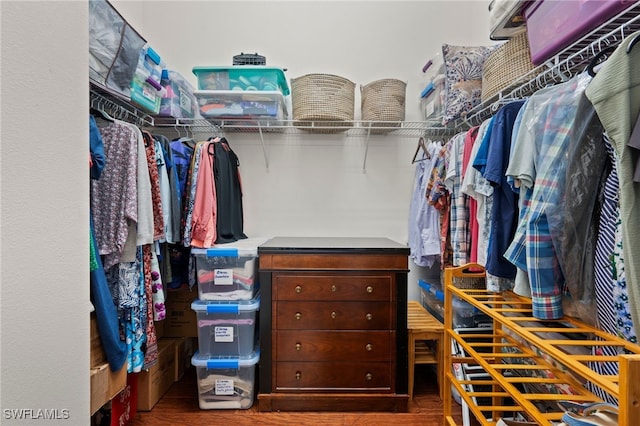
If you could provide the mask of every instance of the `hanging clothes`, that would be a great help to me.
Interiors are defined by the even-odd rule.
[[[155,148],[155,141],[152,135],[148,131],[143,131],[143,137],[145,146],[147,162],[147,169],[150,177],[151,185],[151,193],[153,204],[154,241],[162,240],[165,236],[164,231],[164,225],[162,201],[156,155]]]
[[[175,179],[175,189],[178,202],[177,204],[178,212],[175,211],[176,205],[172,206],[172,210],[174,217],[174,228],[178,230],[178,234],[176,237],[176,243],[167,245],[169,267],[171,271],[171,279],[167,283],[168,288],[177,289],[189,285],[190,279],[189,272],[190,246],[184,243],[185,228],[187,209],[187,202],[186,189],[188,185],[189,175],[196,144],[196,142],[188,138],[180,138],[169,143],[169,149],[174,167],[173,179]]]
[[[120,337],[120,332],[117,312],[112,299],[101,258],[98,253],[98,248],[96,244],[92,210],[90,212],[90,239],[89,243],[90,251],[90,298],[95,310],[96,320],[101,340],[111,371],[119,371],[127,360],[126,344]],[[90,179],[99,179],[105,164],[105,158],[102,138],[94,118],[90,115]]]
[[[640,48],[636,45],[626,52],[630,42],[640,36],[640,32],[636,32],[627,38],[614,50],[595,75],[585,91],[587,98],[592,102],[616,152],[618,160],[618,175],[620,186],[620,209],[621,231],[624,254],[626,278],[630,301],[630,308],[634,324],[640,324],[640,209],[636,206],[640,200],[640,185],[632,183],[635,167],[634,156],[628,144],[634,123],[640,111]]]
[[[441,147],[439,143],[433,141],[426,145],[426,152],[422,151],[422,156],[415,164],[414,184],[410,206],[409,221],[409,236],[410,258],[416,265],[430,268],[440,258],[440,216],[438,212],[432,205],[428,203],[427,184],[437,158],[437,154]]]
[[[439,150],[426,191],[428,195],[429,202],[440,214],[440,261],[441,269],[452,266],[453,255],[451,244],[449,228],[450,220],[450,212],[451,196],[444,182],[449,161],[451,145],[451,139]]]
[[[144,363],[144,356],[146,340],[146,300],[143,277],[140,272],[141,254],[141,247],[138,247],[137,256],[134,262],[122,262],[115,265],[105,272],[111,295],[117,310],[120,327],[127,346],[127,373],[133,373],[142,371]]]
[[[572,129],[584,95],[584,90],[590,78],[586,74],[577,76],[565,83],[537,92],[529,100],[517,136],[522,146],[532,150],[531,155],[516,157],[523,163],[516,176],[521,185],[533,189],[524,194],[530,198],[529,209],[523,213],[525,220],[521,221],[511,244],[505,253],[505,257],[515,265],[528,271],[532,296],[532,311],[535,318],[548,319],[560,318],[563,314],[562,299],[565,283],[552,233],[558,230],[561,225],[557,222],[562,219],[563,193],[566,183],[567,152],[573,137]]]
[[[624,266],[622,250],[616,251],[616,233],[619,222],[619,216],[618,193],[619,189],[616,162],[616,154],[605,132],[603,136],[603,143],[607,152],[609,161],[608,173],[604,190],[604,198],[602,203],[595,254],[595,287],[597,310],[597,324],[599,328],[611,334],[625,339],[637,344],[637,337],[628,305],[629,300],[624,277]],[[590,362],[589,367],[599,374],[614,375],[619,375],[619,366],[617,362]],[[618,356],[625,351],[620,347],[599,345],[592,348],[592,355],[607,356]],[[587,388],[604,400],[608,402],[616,404],[616,399],[606,392],[589,382]]]
[[[560,202],[549,210],[548,216],[551,236],[557,255],[559,265],[565,278],[565,284],[570,296],[564,302],[564,312],[574,317],[577,317],[590,324],[595,325],[596,319],[593,313],[596,309],[594,263],[599,219],[606,176],[607,154],[605,145],[602,141],[603,129],[592,105],[583,93],[578,103],[574,121],[562,154],[563,160],[566,164],[564,175],[559,178],[557,191]]]
[[[452,255],[452,262],[453,266],[460,266],[469,262],[470,241],[469,226],[468,227],[469,218],[468,195],[461,192],[461,185],[463,166],[463,158],[464,144],[466,137],[466,132],[455,135],[449,142],[451,146],[449,152],[449,160],[444,182],[449,192],[451,201],[450,206],[450,229],[449,227]]]
[[[216,189],[217,211],[216,229],[217,233],[216,244],[228,243],[247,238],[243,229],[244,225],[242,192],[242,188],[239,167],[239,159],[225,138],[221,138],[219,142],[214,142],[215,154],[214,172]]]
[[[145,304],[141,318],[143,319],[145,327],[145,339],[143,369],[148,369],[158,362],[158,349],[157,338],[154,319],[153,288],[152,269],[152,260],[153,254],[152,245],[144,245],[142,248],[142,262],[138,265],[141,267],[139,274],[141,278]]]
[[[171,147],[171,141],[163,135],[153,135],[160,145],[164,159],[164,162],[168,177],[168,184],[170,193],[169,198],[169,223],[164,225],[167,227],[167,242],[170,244],[178,244],[180,241],[180,228],[181,224],[180,220],[181,212],[181,197],[179,185],[179,180],[177,168],[173,157],[174,153]]]
[[[169,173],[165,157],[165,153],[159,140],[154,136],[152,136],[155,146],[156,165],[157,169],[160,194],[163,225],[163,236],[158,242],[174,242],[171,214],[172,192],[169,180]]]
[[[214,142],[204,142],[200,154],[201,158],[197,177],[195,198],[193,206],[192,221],[191,246],[198,248],[209,248],[215,243],[216,239],[217,202],[216,195],[216,186],[214,180],[214,164],[215,160],[214,147]]]
[[[94,216],[95,233],[99,254],[104,256],[104,265],[105,271],[118,263],[129,233],[129,221],[136,223],[138,215],[136,179],[138,155],[137,151],[138,139],[136,133],[130,126],[116,120],[105,124],[100,127],[100,132],[103,140],[105,156],[108,160],[105,165],[100,179],[91,181],[91,206]]]
[[[470,153],[466,170],[463,179],[461,190],[476,202],[476,215],[475,220],[478,225],[477,237],[475,240],[476,263],[485,266],[486,262],[490,229],[490,225],[493,196],[493,188],[491,185],[473,165],[476,159],[479,148],[485,138],[489,138],[493,117],[481,123],[479,128]],[[472,238],[472,245],[474,241]]]
[[[524,101],[516,101],[502,106],[494,117],[490,137],[484,139],[482,144],[479,148],[474,165],[491,184],[494,188],[486,270],[490,275],[512,281],[515,277],[516,270],[514,265],[504,258],[503,254],[513,239],[516,224],[518,200],[506,181],[505,171],[508,165],[514,121]],[[501,283],[499,287],[505,285]]]
[[[521,188],[520,180],[516,178],[519,162],[523,154],[519,150],[528,148],[519,146],[518,141],[518,132],[522,124],[522,119],[527,109],[528,98],[519,111],[514,122],[511,140],[511,144],[508,167],[505,173],[507,182],[513,191],[518,197],[518,224],[526,221],[526,215],[529,209],[532,188],[525,186]],[[513,288],[513,292],[524,297],[531,298],[531,288],[527,271],[516,265],[516,273]]]
[[[193,216],[193,209],[195,201],[198,177],[200,166],[202,148],[208,144],[208,142],[198,142],[191,157],[191,163],[185,187],[184,201],[183,205],[184,209],[182,222],[184,230],[183,239],[183,243],[185,247],[190,247],[191,243]]]
[[[469,242],[469,253],[468,262],[477,263],[478,255],[477,249],[478,251],[479,225],[477,218],[477,201],[462,190],[462,184],[464,180],[473,148],[474,143],[478,135],[479,125],[470,129],[465,136],[462,160],[460,191],[468,202]]]
[[[120,262],[134,262],[137,255],[137,247],[146,244],[152,244],[154,235],[153,210],[153,202],[151,194],[151,180],[148,171],[148,167],[145,144],[142,133],[138,127],[128,123],[123,124],[128,126],[136,133],[138,141],[137,148],[137,172],[136,176],[137,182],[137,222],[129,222],[129,230],[127,239],[120,258]]]

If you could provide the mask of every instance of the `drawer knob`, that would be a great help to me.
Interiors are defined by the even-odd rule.
[[[372,375],[371,373],[367,373],[365,374],[365,378],[367,381],[371,381],[372,379]]]
[[[297,293],[301,293],[302,289],[303,288],[299,285],[298,284],[295,288],[295,292]]]
[[[332,312],[331,315],[332,319],[335,319],[337,317],[337,313],[336,312]]]
[[[368,321],[372,320],[372,315],[371,313],[367,313],[365,316],[367,320],[370,320]]]
[[[301,349],[301,343],[296,343],[296,345],[295,346],[297,351],[300,351]]]
[[[374,289],[373,288],[372,286],[367,286],[366,289],[367,293],[372,293]]]
[[[303,315],[299,312],[298,311],[295,315],[296,320],[300,320],[302,316]]]
[[[372,347],[372,343],[371,345],[370,343],[366,345],[365,348],[368,351],[372,351],[373,345]]]
[[[296,380],[300,380],[301,378],[301,372],[299,371],[298,370],[295,374]]]
[[[336,292],[337,290],[337,289],[336,285],[332,285],[331,290],[332,292]]]

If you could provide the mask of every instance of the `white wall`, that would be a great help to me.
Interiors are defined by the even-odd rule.
[[[88,317],[89,313],[88,214],[88,76],[87,72],[88,52],[87,5],[82,2],[39,2],[1,1],[0,5],[2,50],[1,121],[1,265],[0,332],[1,338],[0,421],[1,425],[58,424],[86,425],[89,409],[89,346]],[[28,409],[46,409],[62,420],[16,420],[17,413],[34,417],[42,414]]]
[[[32,2],[2,1],[2,143],[1,288],[1,362],[0,399],[2,424],[31,424],[7,420],[4,409],[54,408],[71,410],[72,420],[56,420],[51,423],[85,424],[88,407],[88,244],[87,107],[87,9],[85,1]],[[440,49],[441,43],[488,45],[488,1],[353,1],[280,2],[270,1],[113,1],[114,5],[161,54],[169,66],[195,83],[192,66],[231,64],[232,56],[241,52],[257,52],[266,56],[268,65],[286,67],[289,78],[318,71],[342,75],[361,85],[382,78],[397,78],[407,82],[407,121],[419,120],[418,95],[424,83],[420,71],[425,61]],[[408,212],[414,169],[411,163],[417,137],[373,136],[369,143],[366,170],[362,170],[367,139],[360,136],[330,135],[266,134],[267,167],[258,135],[226,133],[227,138],[240,158],[245,200],[245,231],[251,236],[292,235],[324,235],[385,236],[406,244]],[[436,273],[413,267],[410,279],[410,298],[417,298],[416,277]]]

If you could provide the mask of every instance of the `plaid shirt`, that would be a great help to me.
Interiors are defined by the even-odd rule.
[[[550,226],[557,224],[557,219],[551,216],[556,213],[561,202],[561,189],[565,184],[565,174],[567,159],[566,152],[576,117],[577,107],[586,87],[588,77],[580,75],[565,83],[555,86],[550,90],[532,96],[527,103],[521,126],[518,132],[518,143],[533,143],[536,147],[537,157],[533,159],[535,172],[533,188],[520,192],[520,196],[527,198],[523,202],[524,211],[520,211],[520,221],[514,239],[504,256],[515,265],[528,271],[532,292],[533,316],[543,319],[554,319],[562,317],[562,291],[565,280],[560,268],[553,242]]]
[[[451,195],[450,214],[450,233],[451,245],[453,252],[453,257],[452,261],[454,266],[460,266],[468,263],[470,247],[469,218],[469,196],[465,194],[461,191],[461,187],[463,170],[462,166],[464,145],[466,136],[466,132],[455,135],[449,143],[451,143],[449,164],[446,173],[445,183]]]

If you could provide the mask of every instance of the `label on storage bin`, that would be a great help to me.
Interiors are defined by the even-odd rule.
[[[218,326],[214,328],[214,335],[215,333],[214,341],[217,342],[233,342],[233,327],[230,327]]]
[[[142,96],[147,99],[153,102],[154,102],[157,97],[157,91],[151,86],[147,84],[144,84],[142,88]]]
[[[192,102],[190,96],[181,88],[179,88],[179,104],[181,109],[188,114],[190,114],[192,110]]]
[[[230,379],[219,379],[215,381],[215,395],[234,395],[234,381]]]
[[[233,285],[233,269],[216,269],[214,277],[214,285]]]

